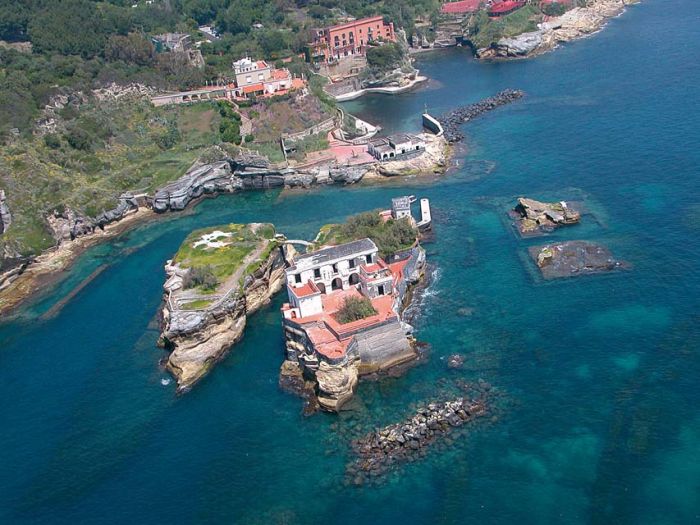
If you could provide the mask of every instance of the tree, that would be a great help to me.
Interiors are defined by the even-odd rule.
[[[155,50],[151,41],[142,34],[138,33],[129,33],[127,36],[113,35],[108,38],[105,48],[105,59],[112,61],[121,60],[125,62],[143,66],[152,64],[155,56]]]
[[[365,297],[349,296],[344,300],[343,304],[336,314],[336,318],[339,323],[345,324],[372,316],[377,314],[377,312],[369,299]]]
[[[84,0],[65,0],[60,2],[47,2],[42,10],[37,11],[30,21],[28,27],[28,32],[35,51],[45,53],[58,53],[66,55],[80,55],[86,58],[98,55],[103,51],[106,37],[106,29],[100,12],[96,7],[95,3]]]

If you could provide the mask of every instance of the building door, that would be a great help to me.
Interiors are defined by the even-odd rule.
[[[343,288],[342,284],[342,280],[339,278],[334,278],[332,282],[332,290],[339,290]]]

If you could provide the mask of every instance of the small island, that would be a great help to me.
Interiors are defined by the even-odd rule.
[[[615,258],[607,247],[588,241],[568,241],[529,248],[529,253],[546,280],[553,279],[609,272],[627,268],[628,264]]]
[[[420,356],[410,327],[401,316],[411,297],[410,288],[422,278],[426,262],[425,252],[419,243],[420,230],[430,227],[430,211],[427,199],[421,199],[421,221],[417,222],[411,214],[412,197],[402,197],[392,200],[392,209],[380,212],[369,212],[350,218],[345,224],[325,226],[317,237],[314,250],[295,257],[286,271],[287,288],[289,300],[282,308],[284,332],[286,343],[286,358],[281,368],[280,384],[317,402],[324,411],[337,412],[353,396],[360,376],[380,373],[415,360]]]
[[[575,224],[579,222],[581,217],[581,212],[575,204],[564,201],[549,203],[521,197],[515,207],[509,214],[514,220],[514,225],[521,236],[526,237],[542,235],[549,233],[562,226]]]
[[[164,287],[164,299],[159,346],[171,351],[165,367],[177,378],[179,392],[186,391],[209,371],[242,336],[249,315],[268,302],[273,294],[281,289],[284,282],[285,253],[291,253],[290,248],[282,247],[273,224],[232,224],[193,231],[185,240],[177,253],[165,266],[167,277]]]

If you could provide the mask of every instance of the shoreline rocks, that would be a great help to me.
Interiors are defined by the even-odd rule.
[[[520,99],[524,96],[524,92],[520,90],[506,89],[496,95],[473,104],[457,108],[437,118],[444,130],[444,136],[448,143],[453,143],[458,142],[464,139],[464,135],[460,129],[461,125],[487,112]]]
[[[555,49],[559,44],[579,39],[590,35],[600,30],[611,19],[622,13],[627,6],[638,2],[638,0],[594,0],[585,7],[576,7],[557,17],[551,18],[539,24],[537,30],[525,33],[509,38],[502,38],[490,46],[476,50],[476,57],[482,59],[507,59],[532,57]]]

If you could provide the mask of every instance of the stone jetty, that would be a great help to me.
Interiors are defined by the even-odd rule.
[[[520,99],[524,96],[524,92],[520,90],[506,89],[496,95],[470,105],[459,107],[437,118],[444,130],[444,137],[450,143],[454,143],[463,140],[464,136],[460,129],[460,125],[473,119],[484,113]]]
[[[487,405],[484,397],[474,400],[458,397],[452,400],[431,403],[417,410],[416,414],[404,421],[377,430],[352,442],[351,446],[356,458],[348,467],[347,472],[353,484],[359,485],[385,474],[397,463],[415,460],[425,455],[427,448],[438,441],[447,437],[450,432],[488,413]]]

